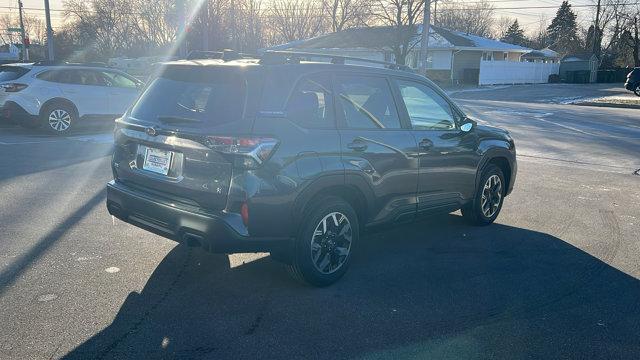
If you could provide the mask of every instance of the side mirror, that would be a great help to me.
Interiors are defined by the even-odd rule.
[[[467,133],[474,129],[477,125],[477,122],[467,117],[468,118],[464,118],[461,124],[460,129],[463,132]]]

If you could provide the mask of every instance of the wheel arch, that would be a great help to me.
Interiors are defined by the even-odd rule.
[[[490,148],[486,151],[478,167],[478,170],[476,174],[476,189],[478,188],[484,169],[490,164],[498,166],[502,171],[506,184],[505,189],[511,189],[513,171],[515,160],[514,154],[506,147],[499,146]]]
[[[511,184],[511,177],[512,171],[511,166],[507,158],[503,156],[498,156],[490,158],[486,165],[490,165],[491,164],[495,165],[500,168],[503,174],[505,181],[505,189],[509,189]]]
[[[64,104],[70,107],[74,113],[74,114],[78,119],[80,117],[79,112],[77,108],[73,102],[65,98],[59,97],[55,97],[50,99],[43,103],[40,109],[39,115],[42,116],[45,109],[54,104]]]
[[[328,176],[322,178],[311,184],[299,195],[294,206],[294,216],[297,232],[310,205],[311,205],[325,197],[332,196],[338,197],[346,201],[355,211],[362,229],[366,223],[369,215],[371,201],[357,184],[353,183],[345,183],[343,176],[335,177]]]

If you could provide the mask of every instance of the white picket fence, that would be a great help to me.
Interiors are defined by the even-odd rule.
[[[480,64],[479,81],[479,85],[517,84],[547,83],[549,75],[554,74],[559,74],[559,63],[540,63],[526,62],[504,61],[486,61],[482,60]]]

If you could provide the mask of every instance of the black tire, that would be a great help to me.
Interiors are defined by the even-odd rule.
[[[502,170],[497,166],[493,164],[489,164],[484,169],[473,201],[462,208],[462,214],[467,221],[474,225],[483,226],[488,225],[494,222],[498,216],[501,210],[503,204],[506,191],[506,184]],[[485,193],[485,186],[490,179],[495,180],[494,176],[498,176],[500,183],[500,190],[495,192],[501,194],[496,208],[495,206],[491,207],[489,212],[485,212],[488,208],[486,202],[483,210],[483,194],[488,198],[489,206],[493,206],[490,204],[495,204],[496,198]]]
[[[61,136],[70,133],[74,127],[77,120],[77,117],[75,108],[69,104],[62,102],[56,102],[47,105],[41,110],[40,117],[41,128],[48,133]]]
[[[287,267],[293,278],[308,284],[321,287],[330,285],[340,279],[347,270],[352,258],[354,249],[359,239],[359,223],[356,213],[348,203],[340,198],[332,196],[324,198],[320,203],[314,203],[305,213],[299,233],[295,241],[291,262]],[[316,233],[317,228],[322,226],[324,218],[327,218],[326,234],[321,235]],[[323,266],[324,272],[319,270],[319,266],[325,263],[324,259],[328,256],[329,261],[328,268]],[[346,248],[346,244],[349,244],[346,256],[340,255]],[[314,254],[318,254],[315,263],[313,258]],[[312,252],[312,242],[316,250]],[[345,230],[348,225],[351,230]],[[350,236],[351,242],[346,241]],[[335,230],[336,234],[331,234]],[[345,236],[340,236],[344,232]]]
[[[635,95],[640,97],[640,84],[638,84],[635,89],[634,91]]]

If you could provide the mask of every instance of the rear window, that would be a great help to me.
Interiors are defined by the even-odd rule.
[[[243,117],[246,95],[246,87],[244,77],[236,73],[219,74],[202,73],[191,76],[178,76],[170,73],[154,79],[149,85],[132,109],[131,116],[135,120],[139,120],[148,123],[165,123],[182,127],[198,127],[216,125],[236,121]]]
[[[19,78],[28,72],[29,72],[29,69],[17,66],[0,66],[0,82],[11,81],[15,80]]]

